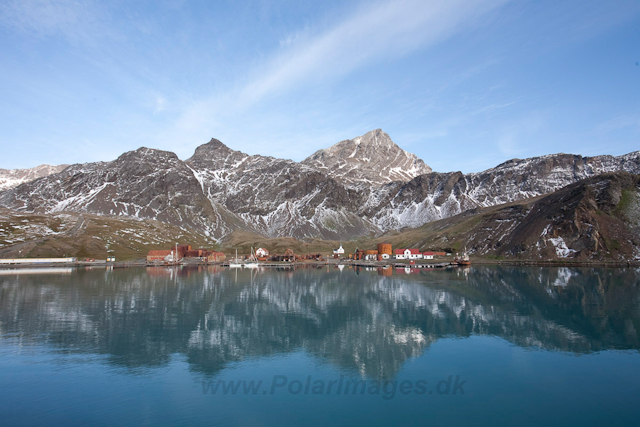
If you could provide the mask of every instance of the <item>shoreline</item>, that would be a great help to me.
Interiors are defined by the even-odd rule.
[[[640,260],[636,261],[571,261],[565,260],[561,261],[549,260],[503,260],[473,259],[470,266],[451,265],[449,261],[438,260],[428,263],[409,264],[399,260],[373,261],[364,262],[347,260],[341,261],[331,259],[326,261],[282,262],[269,262],[259,263],[258,267],[273,267],[318,266],[343,266],[383,268],[387,267],[425,269],[460,268],[468,268],[476,265],[487,266],[527,266],[550,267],[578,267],[621,268],[640,267]],[[229,263],[223,262],[214,263],[190,261],[173,264],[155,264],[140,260],[133,260],[129,261],[105,262],[106,261],[66,263],[42,263],[38,262],[9,265],[1,265],[0,270],[14,270],[40,268],[45,269],[65,267],[70,268],[129,268],[152,267],[169,267],[210,266],[229,267]]]

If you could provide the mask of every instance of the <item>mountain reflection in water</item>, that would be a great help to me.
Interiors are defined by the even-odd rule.
[[[60,352],[105,354],[110,363],[129,368],[158,366],[168,363],[172,354],[183,354],[193,370],[213,376],[234,361],[302,350],[337,365],[371,378],[393,378],[407,359],[420,355],[441,337],[498,336],[519,346],[574,353],[587,353],[610,349],[638,350],[640,321],[638,269],[477,267],[464,270],[416,271],[412,274],[379,269],[372,271],[330,268],[268,269],[255,272],[217,268],[163,268],[78,271],[71,275],[25,275],[0,277],[0,308],[1,342],[28,345],[47,344]]]

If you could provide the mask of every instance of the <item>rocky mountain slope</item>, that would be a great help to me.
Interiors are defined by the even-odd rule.
[[[428,222],[453,216],[473,208],[494,206],[550,193],[574,182],[608,172],[623,171],[640,175],[640,150],[629,154],[616,157],[610,156],[583,157],[578,155],[558,154],[526,159],[514,159],[482,172],[466,174],[460,172],[442,173],[433,173],[419,176],[407,183],[397,182],[372,190],[362,213],[383,231],[408,227],[418,227]]]
[[[10,189],[24,183],[29,182],[42,177],[57,173],[64,169],[69,165],[50,166],[52,165],[41,165],[33,168],[8,170],[6,169],[0,169],[0,191]]]
[[[510,161],[480,173],[436,173],[413,155],[402,151],[383,131],[375,130],[353,140],[343,141],[300,162],[258,155],[249,155],[229,148],[215,139],[197,148],[193,156],[184,162],[171,152],[142,148],[122,155],[114,161],[73,165],[60,172],[18,186],[0,193],[0,206],[19,212],[44,213],[71,212],[156,220],[197,232],[221,241],[237,229],[271,237],[291,237],[306,239],[344,240],[358,236],[370,236],[407,227],[419,227],[428,222],[456,215],[470,209],[493,206],[550,193],[579,180],[612,171],[640,172],[640,151],[617,157],[608,156],[586,157],[562,154]]]
[[[200,184],[189,167],[172,152],[141,148],[122,155],[114,161],[73,165],[58,173],[22,185],[0,194],[0,205],[22,212],[42,213],[63,212],[75,212],[158,220],[167,223],[181,226],[186,229],[197,229],[206,234],[219,227],[231,223],[218,210],[203,194]]]
[[[365,186],[385,184],[396,181],[405,182],[409,181],[417,176],[432,172],[431,168],[416,156],[401,149],[394,143],[388,135],[379,128],[354,139],[342,141],[327,149],[321,149],[306,159],[301,163],[323,172],[337,180],[354,184],[361,184]]]
[[[622,172],[615,172],[596,176],[567,186],[549,195],[489,208],[472,209],[454,217],[429,223],[419,228],[385,236],[381,238],[396,245],[441,248],[445,247],[461,251],[465,246],[471,254],[508,259],[548,260],[607,261],[640,260],[640,176]]]
[[[362,193],[341,183],[311,167],[292,161],[257,155],[251,156],[231,149],[213,138],[210,142],[197,148],[193,156],[185,162],[199,182],[203,192],[211,203],[225,208],[228,212],[232,212],[241,227],[270,237],[287,236],[306,238],[318,237],[335,238],[342,234],[355,235],[376,231],[375,227],[357,215],[358,206],[364,202]]]

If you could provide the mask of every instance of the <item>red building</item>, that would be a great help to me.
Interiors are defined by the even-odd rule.
[[[207,259],[208,262],[224,262],[226,258],[225,254],[221,252],[209,252]]]
[[[170,250],[150,250],[147,256],[147,261],[149,262],[160,261],[165,261],[165,259],[169,256],[173,256],[174,251]]]
[[[208,252],[204,249],[192,249],[187,251],[186,250],[185,257],[190,258],[206,257]]]
[[[183,258],[186,256],[186,252],[192,249],[190,245],[179,245],[177,246],[178,256],[179,258]]]

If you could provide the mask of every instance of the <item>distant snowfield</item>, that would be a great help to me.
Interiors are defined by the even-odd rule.
[[[14,169],[12,170],[0,169],[0,192],[6,190],[16,187],[24,183],[30,182],[38,178],[44,177],[61,171],[68,166],[66,165],[53,166],[47,165],[41,165],[36,167],[27,169]]]

